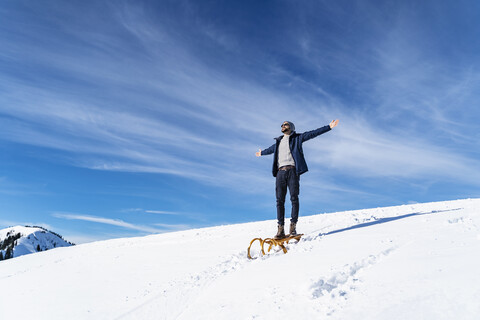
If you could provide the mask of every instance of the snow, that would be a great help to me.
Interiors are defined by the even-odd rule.
[[[289,243],[287,255],[278,249],[254,260],[247,260],[246,251],[251,239],[258,237],[271,237],[276,231],[275,220],[192,230],[135,238],[108,240],[32,254],[0,262],[0,307],[2,318],[71,319],[277,319],[281,318],[328,319],[477,319],[480,312],[480,229],[480,198],[323,214],[299,218],[297,230],[305,234],[299,243]],[[252,249],[258,257],[259,250],[257,241]]]

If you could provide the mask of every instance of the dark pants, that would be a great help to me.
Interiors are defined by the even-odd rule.
[[[291,222],[297,223],[299,212],[299,177],[296,172],[296,168],[293,168],[285,171],[279,170],[276,177],[276,189],[277,211],[277,216],[278,224],[284,225],[285,211],[285,200],[287,192],[287,186],[290,194],[290,199],[292,204],[291,217]]]

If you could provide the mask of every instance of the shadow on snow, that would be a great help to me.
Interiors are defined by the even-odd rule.
[[[422,212],[412,213],[394,217],[389,217],[377,219],[377,220],[365,223],[360,224],[345,228],[332,231],[325,233],[321,233],[318,235],[322,236],[329,235],[342,232],[356,229],[361,228],[368,227],[373,225],[385,223],[402,219],[414,216],[428,215],[431,214],[443,212],[455,211],[463,209],[464,208],[454,208],[456,209],[442,210],[435,210],[428,212]]]

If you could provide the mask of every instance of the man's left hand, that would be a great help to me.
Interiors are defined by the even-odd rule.
[[[332,130],[335,126],[337,126],[339,122],[338,118],[337,120],[332,120],[330,124],[329,125]]]

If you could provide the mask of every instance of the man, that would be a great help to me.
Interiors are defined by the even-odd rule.
[[[282,136],[275,138],[276,142],[270,147],[262,151],[260,148],[256,155],[258,157],[265,155],[274,154],[272,173],[276,180],[276,200],[277,210],[278,230],[275,239],[281,239],[285,237],[284,225],[285,209],[285,199],[288,188],[292,205],[290,229],[290,235],[296,235],[296,225],[298,220],[299,210],[299,185],[300,175],[308,171],[308,168],[303,154],[302,143],[329,131],[338,125],[339,120],[333,120],[329,125],[310,131],[302,133],[296,133],[294,124],[289,121],[285,121],[281,126]]]

